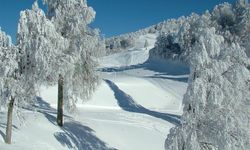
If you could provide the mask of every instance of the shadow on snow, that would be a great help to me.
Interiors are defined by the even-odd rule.
[[[70,116],[65,116],[67,120],[65,122],[63,127],[61,127],[62,132],[58,132],[54,133],[55,138],[64,146],[66,146],[70,149],[85,150],[116,150],[116,149],[108,147],[105,142],[104,142],[94,135],[94,130],[88,127],[83,125],[69,117]],[[38,112],[42,113],[50,122],[56,126],[57,126],[56,119],[55,114],[56,116],[56,110],[50,106],[47,102],[43,101],[42,98],[38,97],[37,99],[38,105]]]
[[[162,75],[156,74],[153,76],[146,76],[143,78],[147,78],[160,79],[164,79],[176,81],[181,82],[188,83],[188,77],[180,77],[176,76],[172,77],[174,76]]]
[[[5,140],[6,135],[5,134],[1,129],[3,129],[5,132],[6,128],[6,124],[4,123],[0,123],[0,135],[1,135],[3,140]],[[12,124],[12,128],[17,130],[19,128],[17,126],[13,125]]]
[[[106,72],[121,72],[129,70],[138,69],[143,69],[152,71],[156,72],[163,73],[166,75],[186,75],[190,73],[189,67],[186,66],[182,64],[176,62],[170,61],[162,61],[150,59],[145,62],[144,63],[135,65],[118,67],[102,68],[101,68],[97,71]]]
[[[0,135],[1,135],[3,139],[5,139],[5,135],[0,129]]]
[[[132,97],[124,92],[115,84],[112,81],[108,80],[103,80],[107,83],[114,93],[114,95],[117,100],[118,104],[123,110],[136,113],[140,113],[145,114],[158,118],[162,119],[176,125],[180,125],[180,116],[171,114],[163,113],[158,112],[149,110],[138,104],[134,101]]]

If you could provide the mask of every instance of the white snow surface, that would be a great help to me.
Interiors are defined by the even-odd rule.
[[[6,123],[6,113],[0,113],[0,150],[18,150],[22,149],[31,150],[62,150],[67,149],[90,150],[114,149],[125,150],[164,150],[164,144],[170,129],[178,123],[178,118],[182,113],[182,99],[187,88],[188,68],[175,62],[165,62],[157,60],[148,61],[149,51],[154,45],[157,36],[153,34],[149,34],[139,38],[136,42],[136,46],[128,50],[102,58],[100,62],[99,70],[102,81],[100,85],[90,100],[86,102],[77,102],[77,111],[72,114],[65,114],[64,127],[60,128],[56,124],[57,86],[49,87],[42,87],[40,93],[37,94],[38,98],[35,111],[23,109],[22,114],[25,119],[23,124],[15,117],[13,119],[13,131],[12,144],[8,145],[4,143],[4,139]],[[149,44],[147,48],[143,48],[146,38]]]

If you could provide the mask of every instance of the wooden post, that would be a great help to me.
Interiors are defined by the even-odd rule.
[[[59,75],[58,84],[58,100],[57,115],[57,123],[59,126],[63,126],[63,88],[64,80],[61,74]]]
[[[12,129],[12,117],[13,115],[14,101],[15,100],[12,96],[8,106],[7,122],[6,132],[6,136],[5,141],[7,144],[11,144]]]

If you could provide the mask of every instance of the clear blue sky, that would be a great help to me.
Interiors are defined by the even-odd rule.
[[[100,28],[105,37],[108,37],[134,31],[152,25],[156,24],[164,20],[172,18],[177,18],[183,15],[187,16],[191,14],[191,12],[195,12],[200,14],[206,10],[210,10],[217,4],[225,2],[234,3],[236,0],[88,0],[88,5],[93,7],[97,13],[95,21],[90,26]],[[0,26],[7,34],[11,35],[14,42],[15,39],[20,10],[29,9],[34,1],[35,0],[0,0]]]

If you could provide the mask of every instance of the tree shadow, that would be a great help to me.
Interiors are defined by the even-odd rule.
[[[94,130],[86,126],[84,126],[77,122],[66,122],[62,128],[63,132],[58,132],[54,134],[55,137],[62,145],[66,146],[71,149],[72,148],[76,148],[80,150],[114,150],[116,149],[107,147],[106,143],[105,143],[98,138],[93,134]]]
[[[94,134],[94,130],[86,126],[85,126],[78,122],[73,120],[74,119],[68,116],[64,116],[66,121],[65,122],[63,127],[61,127],[62,132],[58,132],[54,133],[55,138],[64,146],[66,146],[70,149],[83,150],[116,150],[115,148],[111,148],[107,146],[108,145],[96,136]],[[56,119],[56,110],[50,106],[47,102],[45,102],[42,98],[38,97],[37,102],[38,102],[38,106],[36,106],[41,108],[37,111],[41,113],[48,119],[49,123],[50,121],[53,125],[57,126]]]
[[[0,127],[5,128],[6,128],[7,125],[2,123],[0,123]],[[19,128],[15,125],[12,125],[13,129],[17,129],[16,130]]]
[[[190,73],[189,67],[186,66],[186,65],[175,62],[168,60],[160,62],[162,61],[152,59],[148,59],[147,61],[141,64],[126,66],[120,67],[116,67],[102,68],[98,69],[98,71],[103,72],[121,72],[129,70],[138,69],[150,70],[155,72],[164,73],[168,75],[186,75]]]
[[[144,107],[136,103],[131,96],[122,91],[118,86],[111,81],[109,80],[103,80],[107,83],[114,93],[114,95],[118,103],[118,104],[123,110],[136,113],[140,113],[145,114],[158,118],[162,119],[171,123],[175,125],[181,125],[180,118],[180,116],[172,114],[158,112],[147,109]]]
[[[0,129],[0,135],[2,136],[3,140],[5,140],[5,136],[4,131],[3,133]]]
[[[164,79],[176,81],[181,82],[187,83],[188,81],[188,77],[175,77],[167,76],[155,75],[153,76],[146,76],[143,78],[147,78],[160,79]]]
[[[35,108],[37,112],[44,114],[46,116],[48,114],[58,115],[57,114],[57,109],[54,108],[50,106],[50,104],[45,101],[40,97],[36,97],[36,102],[37,102],[35,106],[33,107]],[[73,118],[69,116],[64,114],[63,116],[68,118],[72,118],[71,119]]]
[[[5,134],[3,130],[2,132],[1,128],[4,130],[5,130],[7,125],[2,123],[0,123],[0,135],[1,135],[3,140],[5,141],[5,139],[6,135]],[[14,125],[12,125],[13,131],[14,129],[17,130],[18,128],[18,127]]]

